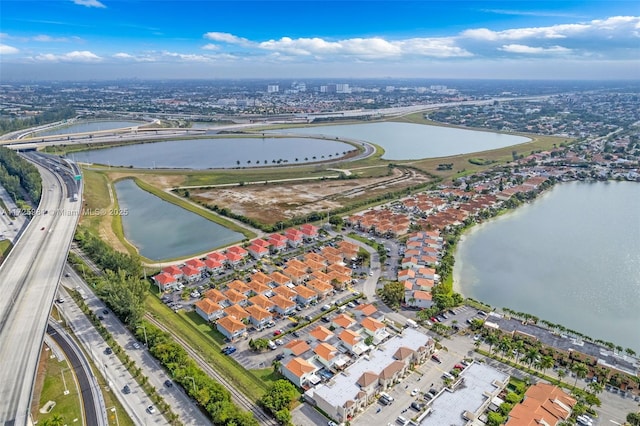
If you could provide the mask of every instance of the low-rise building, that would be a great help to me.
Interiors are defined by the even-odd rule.
[[[207,321],[212,321],[222,317],[224,314],[223,309],[218,304],[214,302],[209,299],[205,298],[195,303],[195,310],[197,314]]]
[[[414,364],[423,362],[433,353],[434,343],[428,336],[415,329],[405,329],[402,334],[395,336],[368,354],[362,356],[354,363],[341,372],[332,377],[330,381],[305,391],[305,398],[313,403],[330,417],[340,422],[350,421],[361,411],[374,400],[378,392],[386,389]],[[341,333],[354,333],[349,330],[345,330]]]
[[[269,322],[273,320],[273,316],[272,313],[256,305],[249,306],[245,309],[249,314],[249,320],[253,325],[257,329],[261,329],[266,326]]]
[[[299,388],[307,387],[308,385],[320,382],[320,378],[313,374],[320,369],[304,359],[299,357],[295,357],[286,363],[282,363],[280,369],[281,374]]]
[[[577,401],[555,385],[540,382],[530,387],[526,392],[523,401],[513,407],[509,415],[506,426],[530,426],[544,424],[544,425],[555,426],[561,422],[565,421],[571,416],[572,410]]]
[[[237,319],[232,316],[225,316],[225,317],[218,319],[216,323],[216,327],[218,331],[231,341],[237,340],[239,338],[246,332],[246,326],[241,321]]]

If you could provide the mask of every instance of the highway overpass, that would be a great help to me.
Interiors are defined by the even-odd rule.
[[[80,213],[81,202],[74,201],[62,177],[56,173],[55,167],[37,165],[41,175],[43,190],[38,212],[31,220],[0,268],[0,364],[0,423],[6,425],[24,425],[28,423],[34,382],[48,318]]]

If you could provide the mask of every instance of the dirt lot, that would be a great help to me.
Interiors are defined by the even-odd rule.
[[[400,189],[428,181],[428,177],[411,170],[394,169],[391,175],[379,178],[367,178],[347,180],[329,180],[299,183],[275,184],[271,183],[267,185],[261,184],[198,190],[190,190],[191,198],[208,204],[230,209],[234,212],[268,224],[272,224],[278,221],[309,213],[326,211],[344,206],[364,198],[371,198],[379,194]]]

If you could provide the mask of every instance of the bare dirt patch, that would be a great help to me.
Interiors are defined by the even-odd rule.
[[[382,177],[340,180],[324,180],[309,182],[275,184],[271,183],[197,190],[190,190],[190,197],[194,200],[211,206],[216,205],[221,208],[226,208],[238,214],[269,224],[314,212],[323,212],[339,208],[364,198],[372,198],[379,194],[396,190],[428,181],[429,177],[413,170],[393,169],[390,175]]]

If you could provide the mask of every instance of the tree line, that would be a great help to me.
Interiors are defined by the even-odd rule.
[[[95,287],[96,293],[120,320],[128,326],[140,341],[145,341],[145,332],[150,353],[161,362],[175,382],[183,386],[186,392],[204,408],[216,425],[235,426],[258,426],[259,424],[250,413],[242,410],[232,402],[230,394],[226,388],[206,374],[187,353],[184,348],[170,338],[171,336],[153,325],[143,320],[145,311],[144,301],[148,294],[148,283],[141,278],[142,268],[138,256],[118,252],[88,230],[80,228],[76,231],[75,240],[85,253],[96,265],[103,272],[99,275],[91,271],[83,271],[86,281]],[[80,262],[78,258],[70,255],[70,261]]]
[[[38,204],[40,200],[42,192],[42,184],[41,177],[37,169],[33,164],[22,158],[14,151],[8,148],[0,147],[0,183],[7,191],[14,201],[22,200],[24,196],[23,190],[34,205]]]
[[[187,353],[185,349],[173,340],[169,334],[161,330],[149,322],[141,321],[135,330],[136,336],[139,340],[144,341],[144,335],[146,331],[146,339],[151,354],[158,359],[169,372],[174,381],[182,386],[188,395],[199,403],[210,416],[214,424],[229,426],[259,426],[258,421],[254,419],[252,413],[244,411],[232,402],[230,393],[226,388],[206,374]]]
[[[29,118],[13,119],[0,119],[0,134],[2,134],[38,126],[63,120],[72,118],[76,116],[76,112],[72,107],[66,106],[53,108],[43,112],[40,114]]]

